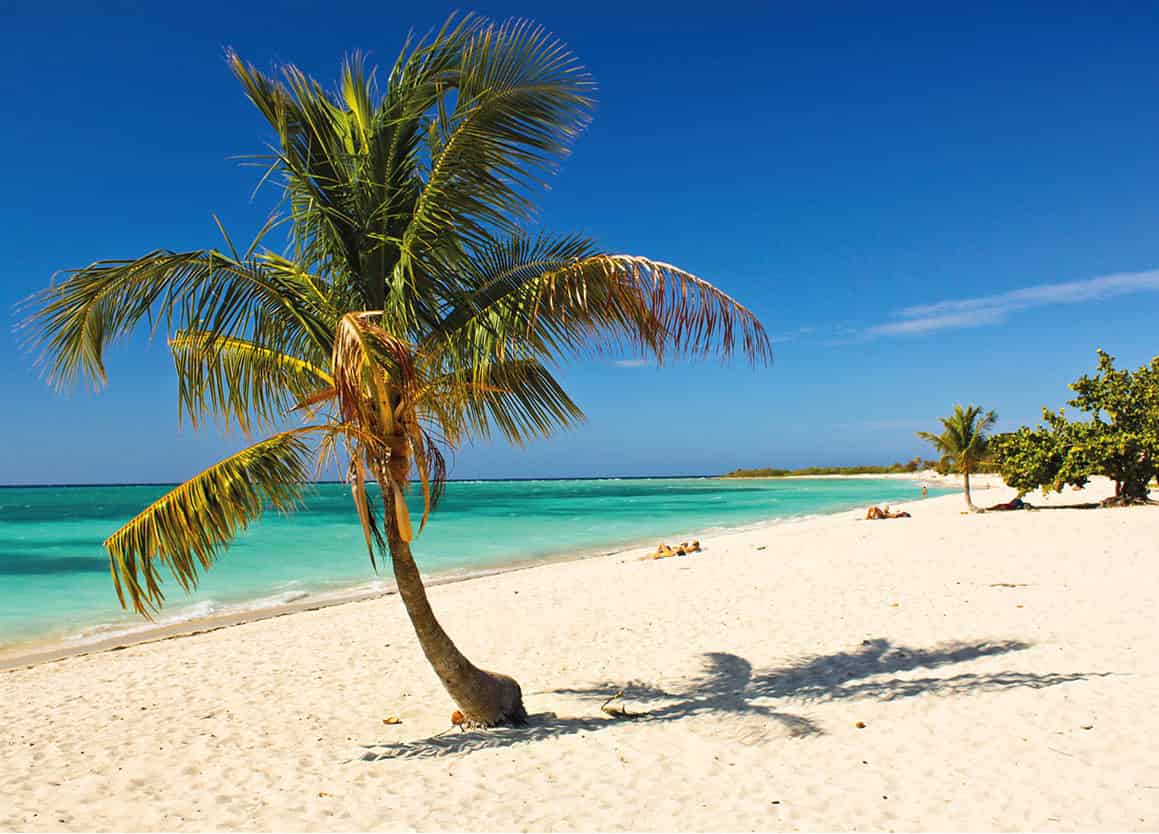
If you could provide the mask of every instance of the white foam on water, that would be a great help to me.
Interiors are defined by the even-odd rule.
[[[158,621],[162,625],[167,625],[195,619],[207,618],[221,612],[221,606],[211,599],[198,602],[176,610],[173,614]]]
[[[272,595],[234,604],[228,607],[229,612],[241,613],[251,610],[259,610],[279,607],[306,599],[311,596],[310,592],[303,590],[286,590]]]

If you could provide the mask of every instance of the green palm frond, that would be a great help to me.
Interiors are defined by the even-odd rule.
[[[940,451],[943,444],[942,436],[928,432],[921,431],[916,432],[916,436],[931,443],[937,449]]]
[[[584,420],[583,412],[549,371],[539,361],[532,359],[506,359],[488,363],[482,367],[461,368],[452,373],[436,377],[424,386],[416,399],[418,413],[440,428],[453,447],[469,438],[487,438],[494,426],[508,441],[520,445],[535,437],[546,437],[559,430],[577,425]]]
[[[207,569],[235,536],[259,517],[267,506],[285,512],[294,508],[307,486],[309,448],[301,436],[316,429],[312,427],[280,433],[251,446],[215,464],[155,501],[105,541],[116,591],[121,604],[147,616],[159,609],[164,598],[158,562],[165,565],[186,592],[197,586],[199,570]]]
[[[525,191],[545,186],[544,178],[554,170],[590,119],[595,84],[573,54],[544,29],[525,20],[480,26],[467,37],[454,80],[457,95],[451,112],[440,109],[429,130],[429,171],[403,240],[403,250],[412,254],[429,247],[451,230],[474,245],[486,245],[496,229],[509,233],[517,232],[519,222],[531,218],[535,208]]]
[[[594,243],[581,235],[559,236],[542,233],[533,237],[522,233],[491,242],[473,251],[470,257],[459,257],[435,264],[432,271],[441,285],[451,288],[446,311],[428,337],[431,343],[452,338],[468,325],[501,335],[521,313],[528,318],[546,277],[599,253]]]
[[[296,258],[310,269],[324,270],[338,277],[338,289],[357,299],[360,308],[383,309],[386,296],[386,279],[398,261],[399,244],[422,188],[417,169],[432,112],[452,87],[465,40],[482,22],[471,15],[451,16],[433,37],[407,41],[389,77],[385,94],[379,98],[373,74],[367,74],[362,56],[354,55],[343,65],[339,96],[332,96],[319,84],[293,66],[282,67],[280,80],[266,75],[231,52],[227,60],[251,100],[277,133],[278,146],[267,160],[267,177],[280,179],[291,217]]]
[[[918,437],[932,444],[940,455],[942,464],[955,467],[962,471],[972,471],[978,463],[986,459],[989,448],[989,432],[997,421],[996,411],[983,412],[981,406],[971,405],[965,407],[955,404],[953,413],[947,417],[938,418],[943,428],[942,433],[916,432]]]
[[[241,261],[212,249],[180,253],[159,250],[137,259],[101,261],[67,274],[67,279],[30,299],[33,311],[25,326],[33,329],[32,344],[41,349],[40,360],[52,382],[63,387],[84,376],[99,385],[105,381],[104,351],[110,343],[129,334],[142,320],[167,329],[174,326],[246,338],[264,332],[266,344],[282,348],[292,344],[300,348],[309,340],[325,343],[327,324],[319,318],[316,302],[291,282],[274,275],[258,261]]]
[[[292,407],[315,394],[319,389],[333,385],[333,379],[325,370],[300,358],[264,347],[249,340],[219,335],[205,331],[178,331],[169,343],[176,367],[179,385],[178,397],[180,413],[188,415],[195,426],[207,415],[214,415],[227,423],[232,422],[247,432],[255,425],[267,426],[283,418]]]

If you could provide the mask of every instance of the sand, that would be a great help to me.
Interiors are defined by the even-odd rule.
[[[635,552],[508,573],[432,588],[432,603],[469,657],[520,679],[534,723],[521,731],[447,732],[452,705],[424,662],[397,597],[367,600],[0,673],[5,720],[0,736],[0,828],[36,830],[374,829],[567,830],[1156,830],[1159,826],[1159,565],[1159,508],[962,514],[960,495],[910,503],[911,519],[865,522],[852,512],[708,538],[702,554],[652,562]],[[1104,482],[1042,502],[1054,505],[1103,497],[1110,487]],[[623,689],[632,720],[602,714],[603,700]],[[1013,492],[1000,487],[977,493],[979,504],[1006,500]]]

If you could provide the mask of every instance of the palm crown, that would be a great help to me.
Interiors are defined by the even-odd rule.
[[[944,465],[966,472],[971,471],[986,457],[989,438],[987,433],[997,421],[997,413],[992,410],[983,414],[982,407],[974,405],[967,406],[955,405],[951,416],[939,418],[944,430],[938,435],[927,432],[917,432],[918,436],[934,445]]]
[[[346,60],[334,95],[292,66],[272,78],[230,52],[227,62],[275,133],[264,176],[282,187],[285,206],[243,252],[226,239],[224,250],[155,251],[138,258],[95,262],[37,297],[31,320],[50,379],[63,386],[81,377],[103,382],[105,348],[145,320],[167,331],[178,374],[180,411],[196,424],[211,417],[248,431],[273,428],[293,412],[303,425],[276,433],[215,465],[161,498],[106,540],[119,597],[147,615],[164,601],[159,562],[188,590],[229,541],[268,506],[288,511],[301,497],[318,451],[322,461],[337,459],[347,472],[372,560],[385,541],[366,485],[380,485],[386,522],[407,542],[414,533],[401,493],[413,471],[422,483],[426,513],[437,499],[445,472],[441,450],[496,430],[515,443],[573,424],[583,414],[548,370],[553,359],[580,351],[628,347],[657,355],[743,352],[753,362],[771,358],[768,338],[753,314],[709,284],[666,263],[604,252],[592,241],[576,235],[530,234],[534,190],[543,183],[589,120],[594,84],[569,50],[542,29],[522,20],[499,24],[469,16],[449,20],[433,37],[408,41],[382,86],[358,55]],[[285,228],[287,245],[277,252],[261,242],[278,227]]]
[[[917,432],[918,437],[931,443],[941,456],[941,464],[948,469],[955,469],[963,475],[965,499],[969,508],[974,509],[970,486],[970,475],[987,456],[989,449],[989,431],[997,421],[997,413],[992,410],[984,413],[981,407],[972,404],[964,408],[960,404],[956,404],[951,416],[939,418],[943,428],[942,433]]]

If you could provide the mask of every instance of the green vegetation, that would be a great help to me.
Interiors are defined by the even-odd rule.
[[[1070,421],[1063,411],[1042,410],[1045,424],[996,436],[993,440],[994,458],[1006,483],[1024,494],[1035,489],[1060,491],[1067,485],[1083,486],[1092,475],[1103,475],[1115,481],[1115,496],[1104,503],[1122,505],[1149,502],[1148,483],[1159,474],[1159,357],[1134,371],[1115,369],[1113,357],[1099,349],[1097,374],[1085,375],[1069,386],[1075,395],[1067,404],[1091,415],[1088,421]]]
[[[941,456],[939,462],[943,469],[956,471],[963,475],[965,499],[969,509],[973,512],[977,509],[971,500],[970,477],[987,458],[989,442],[987,433],[997,420],[997,414],[992,410],[983,414],[982,408],[971,404],[965,408],[955,404],[953,413],[948,417],[939,418],[943,428],[942,433],[918,432],[916,436],[931,443]]]
[[[195,425],[211,418],[240,429],[284,429],[204,471],[148,507],[105,541],[120,601],[147,615],[163,605],[162,566],[187,590],[264,507],[293,510],[315,465],[337,465],[346,471],[372,563],[388,554],[403,602],[427,658],[469,724],[519,723],[526,715],[516,681],[475,667],[455,646],[432,612],[409,545],[415,533],[402,493],[417,474],[427,512],[436,505],[445,476],[444,450],[494,431],[517,443],[576,424],[583,414],[547,369],[556,359],[619,345],[657,356],[742,352],[754,363],[770,358],[768,336],[751,312],[703,280],[661,262],[607,252],[583,236],[526,232],[536,209],[532,197],[591,118],[594,84],[569,50],[541,28],[522,20],[499,24],[469,16],[451,19],[433,38],[408,42],[387,76],[375,76],[357,55],[345,62],[335,94],[291,65],[270,77],[231,53],[228,64],[275,137],[264,179],[283,188],[282,216],[272,219],[249,247],[239,251],[225,234],[225,250],[154,251],[137,258],[101,261],[74,271],[39,296],[29,324],[52,382],[105,381],[104,350],[145,322],[168,332],[178,375],[180,409]],[[289,238],[266,249],[261,240],[273,228]]]
[[[937,467],[937,461],[927,460],[918,457],[905,464],[899,462],[888,466],[811,467],[797,469],[760,468],[748,469],[737,469],[720,476],[727,478],[766,477],[784,477],[834,475],[895,474],[913,473]]]

